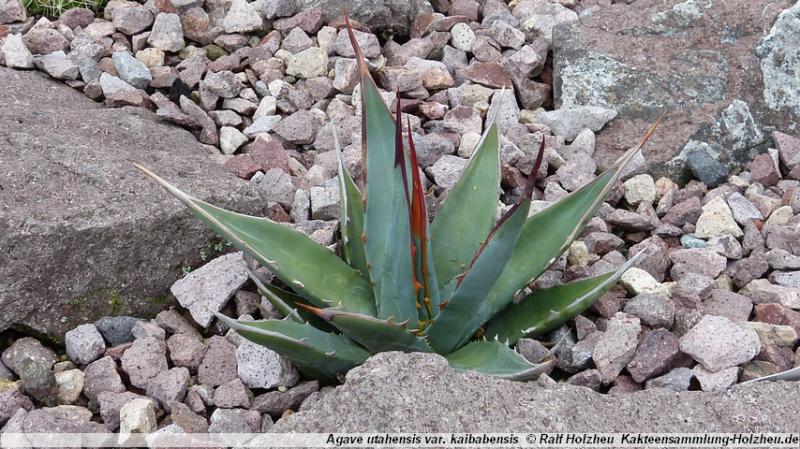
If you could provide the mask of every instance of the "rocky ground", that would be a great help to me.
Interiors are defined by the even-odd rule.
[[[522,339],[516,349],[532,362],[540,361],[552,341],[560,341],[557,368],[538,382],[545,387],[562,382],[612,394],[654,389],[722,391],[734,384],[800,366],[800,143],[794,123],[800,113],[799,81],[787,78],[793,59],[775,56],[794,53],[800,4],[760,9],[757,21],[736,10],[736,2],[638,2],[522,0],[511,5],[495,0],[441,0],[410,6],[377,1],[355,13],[358,39],[390,106],[399,100],[411,123],[434,210],[467,162],[488,117],[497,109],[503,135],[503,203],[510,204],[520,192],[540,139],[547,141],[547,168],[537,184],[534,209],[539,210],[588,182],[621,150],[636,143],[637,131],[667,110],[666,123],[579,238],[535,285],[546,286],[608,272],[642,249],[648,252],[591,310],[539,340]],[[332,131],[336,126],[349,168],[357,173],[360,150],[356,65],[337,10],[324,2],[310,9],[292,0],[110,2],[100,18],[85,8],[69,10],[60,19],[28,18],[17,0],[0,0],[0,63],[15,69],[38,69],[111,108],[130,106],[152,109],[159,118],[190,130],[207,147],[196,149],[260,193],[269,217],[303,230],[322,245],[335,245],[338,201]],[[0,344],[0,423],[5,431],[122,429],[203,432],[263,431],[291,412],[312,407],[332,389],[301,378],[288,361],[239,337],[212,319],[209,308],[247,320],[278,316],[247,279],[243,255],[231,252],[202,265],[171,285],[176,306],[148,320],[130,316],[93,316],[91,310],[63,336],[64,347],[48,346],[33,338],[9,333]],[[653,42],[696,47],[700,35],[710,42],[704,52],[680,59]],[[13,273],[29,271],[23,257],[13,257]],[[1,324],[2,330],[32,314],[27,310]],[[183,178],[179,162],[171,162],[172,173]],[[115,165],[106,168],[124,178],[122,167]],[[11,185],[27,176],[20,169]],[[56,322],[40,332],[60,330]],[[663,70],[646,72],[648,62]],[[683,184],[687,172],[697,179]]]

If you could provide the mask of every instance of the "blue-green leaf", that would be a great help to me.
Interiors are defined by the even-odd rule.
[[[360,364],[369,357],[370,353],[343,335],[323,332],[306,323],[302,324],[287,318],[282,320],[238,321],[217,313],[218,319],[247,339],[264,346],[288,358],[307,373],[313,373],[324,381],[333,382],[340,380],[347,371]]]
[[[550,359],[538,364],[532,364],[505,344],[497,341],[484,341],[472,342],[445,357],[452,368],[461,371],[474,371],[493,376],[513,380],[527,380],[534,379],[554,366],[554,360]]]
[[[581,313],[587,309],[617,282],[619,278],[638,258],[638,254],[615,271],[565,284],[543,289],[536,289],[517,303],[512,303],[501,312],[489,321],[485,336],[489,338],[494,338],[514,344],[523,336],[539,336],[556,328],[568,320]]]
[[[432,352],[430,346],[422,339],[410,331],[404,323],[396,323],[390,319],[384,320],[361,314],[357,314],[331,309],[308,308],[319,317],[329,322],[343,333],[366,348],[373,353],[393,351],[412,352]]]
[[[496,123],[491,123],[476,148],[460,178],[447,195],[446,199],[438,209],[431,225],[431,241],[433,252],[433,261],[440,291],[458,275],[464,272],[480,246],[491,230],[495,220],[499,198],[500,172],[498,127]],[[441,295],[443,301],[447,297]]]
[[[193,214],[239,249],[247,253],[275,274],[279,279],[317,307],[340,307],[345,310],[374,315],[375,307],[370,286],[360,275],[332,252],[318,244],[302,233],[270,220],[241,214],[222,209],[192,197],[168,183],[142,166],[135,165],[144,173],[156,181],[171,194],[185,204]]]

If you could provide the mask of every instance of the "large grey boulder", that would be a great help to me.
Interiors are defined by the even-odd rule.
[[[202,254],[213,249],[214,236],[199,220],[192,218],[182,205],[134,169],[131,162],[139,162],[189,192],[212,203],[247,213],[258,213],[263,203],[243,182],[226,173],[189,132],[163,123],[148,110],[135,108],[106,109],[75,90],[35,73],[0,69],[0,212],[0,332],[12,326],[43,333],[60,340],[65,331],[107,315],[152,316],[169,304],[168,287],[181,276],[181,268],[199,266]]]
[[[796,76],[800,66],[800,51],[796,44],[798,33],[795,24],[800,8],[793,0],[732,0],[728,1],[690,0],[638,0],[634,2],[617,2],[609,8],[596,9],[577,21],[556,26],[553,34],[554,100],[558,107],[598,106],[615,110],[619,113],[597,137],[597,150],[594,155],[600,168],[609,167],[625,149],[634,145],[661,113],[667,113],[665,122],[644,149],[649,172],[687,180],[690,173],[685,160],[693,150],[708,144],[713,156],[729,168],[741,168],[757,152],[765,152],[772,144],[770,131],[796,132],[800,111],[800,82]]]
[[[347,11],[352,19],[366,25],[374,32],[384,32],[408,36],[415,18],[419,15],[434,12],[429,0],[298,0],[299,11],[304,11],[314,7],[319,8],[328,20],[341,16],[343,10]]]
[[[274,432],[494,432],[502,431],[531,432],[789,432],[800,432],[800,422],[796,418],[800,410],[800,386],[796,383],[759,383],[722,392],[675,392],[663,389],[653,389],[622,395],[602,395],[588,388],[564,385],[546,389],[535,384],[502,380],[473,373],[457,373],[448,367],[444,358],[434,354],[405,354],[393,352],[376,355],[348,374],[344,384],[301,411],[281,419],[269,431]]]

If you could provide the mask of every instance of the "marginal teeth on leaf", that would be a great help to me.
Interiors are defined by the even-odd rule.
[[[305,286],[302,282],[295,280],[291,282],[301,288],[305,288]]]

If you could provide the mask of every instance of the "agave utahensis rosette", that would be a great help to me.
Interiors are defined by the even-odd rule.
[[[521,336],[541,335],[585,310],[615,282],[633,260],[613,272],[550,288],[534,288],[532,293],[518,297],[577,237],[619,177],[622,169],[650,136],[655,125],[635,148],[628,151],[614,166],[583,187],[541,211],[529,216],[533,184],[545,150],[542,142],[525,191],[516,203],[497,221],[500,174],[500,140],[497,123],[492,119],[462,174],[430,224],[410,129],[407,142],[403,138],[400,109],[393,118],[368,70],[351,28],[350,37],[359,63],[362,127],[363,191],[359,189],[339,158],[341,246],[339,255],[285,225],[220,209],[182,192],[143,167],[136,165],[215,231],[274,273],[286,288],[265,284],[252,275],[260,291],[286,316],[283,320],[237,321],[217,313],[218,318],[245,337],[288,357],[306,376],[332,382],[374,353],[386,351],[435,352],[444,356],[454,368],[519,380],[533,378],[553,364],[552,358],[533,365],[511,348]]]

